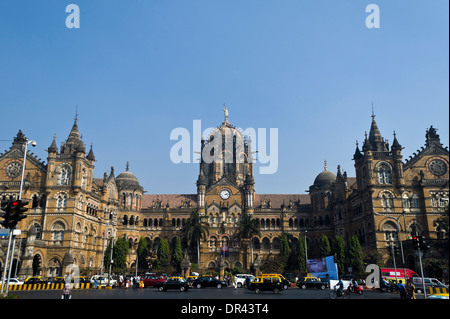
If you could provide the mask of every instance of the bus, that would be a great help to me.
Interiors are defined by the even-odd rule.
[[[394,281],[394,283],[396,279],[400,280],[404,283],[406,283],[404,272],[404,268],[396,268],[396,272],[394,268],[380,268],[381,277],[385,279],[387,281]],[[407,277],[406,279],[410,279],[413,277],[420,277],[417,273],[410,269],[405,269]]]

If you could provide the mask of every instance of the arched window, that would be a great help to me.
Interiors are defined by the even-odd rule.
[[[383,163],[379,165],[377,175],[379,184],[391,184],[392,182],[392,174],[391,169],[389,165]]]
[[[393,198],[392,194],[386,192],[384,193],[383,194],[381,200],[383,208],[388,209],[392,209],[394,207],[393,202]]]
[[[66,208],[67,204],[67,195],[65,194],[61,195],[59,195],[57,199],[57,208]]]
[[[52,232],[52,241],[63,241],[65,227],[63,223],[61,222],[55,222],[57,223],[53,224],[51,228]]]
[[[60,185],[70,185],[71,179],[71,171],[70,167],[66,166],[63,166],[60,171],[61,175],[60,176]]]

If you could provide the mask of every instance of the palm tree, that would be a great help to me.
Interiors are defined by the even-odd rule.
[[[243,214],[240,219],[239,222],[239,227],[238,234],[241,239],[249,239],[250,241],[251,255],[251,263],[253,263],[253,244],[251,239],[255,236],[260,236],[261,234],[260,229],[260,225],[258,221],[259,220],[253,219],[253,215],[249,214]]]
[[[182,230],[186,237],[189,244],[192,245],[194,242],[197,246],[197,250],[198,264],[200,263],[200,240],[206,238],[209,234],[209,224],[203,221],[196,210],[191,215],[191,216],[186,222]]]

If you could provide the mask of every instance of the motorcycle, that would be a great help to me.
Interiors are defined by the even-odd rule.
[[[340,297],[344,297],[344,299],[349,299],[350,297],[350,292],[346,289],[342,290],[338,290],[335,286],[334,289],[330,291],[329,295],[330,299],[335,299]]]
[[[354,287],[353,285],[349,285],[347,289],[349,293],[355,293],[359,295],[362,295],[363,293],[363,288],[360,286]]]

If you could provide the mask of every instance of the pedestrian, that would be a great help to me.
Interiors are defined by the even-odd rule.
[[[98,287],[98,281],[97,277],[94,277],[94,288],[97,289]]]
[[[397,287],[399,291],[400,295],[400,299],[406,299],[406,288],[404,284],[403,285],[402,280],[399,280],[399,284],[398,282]]]
[[[66,283],[63,289],[62,295],[62,299],[71,299],[71,293],[70,284],[68,283]]]
[[[238,285],[237,284],[237,276],[233,276],[233,286],[235,289],[236,290]]]
[[[121,273],[119,276],[119,288],[121,288],[123,284],[123,276]]]
[[[415,288],[414,284],[413,284],[411,279],[408,279],[407,286],[406,284],[407,295],[408,299],[416,299],[415,292]]]
[[[250,283],[251,281],[249,277],[247,276],[245,279],[245,284],[248,290],[249,288],[250,290]]]

